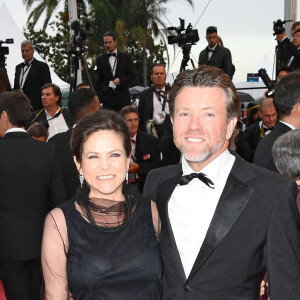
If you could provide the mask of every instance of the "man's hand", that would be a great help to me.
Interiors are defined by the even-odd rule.
[[[114,81],[113,79],[113,82],[116,86],[119,85],[120,81],[119,77],[118,79],[117,77]]]
[[[128,171],[129,174],[136,173],[139,171],[139,164],[135,163],[130,163],[130,165]]]
[[[286,37],[286,33],[284,32],[282,33],[276,34],[276,40],[280,42],[281,41]]]

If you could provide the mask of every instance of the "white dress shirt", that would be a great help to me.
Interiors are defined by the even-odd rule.
[[[57,134],[62,132],[66,132],[69,129],[64,118],[63,114],[61,113],[58,117],[54,118],[48,113],[46,109],[45,110],[46,117],[49,125],[48,132],[49,135],[47,140],[48,140],[53,136]],[[59,107],[55,114],[58,113],[61,108]],[[52,120],[49,120],[50,119]]]
[[[5,132],[5,134],[13,132],[26,132],[26,130],[24,128],[14,127],[9,129]]]
[[[235,157],[226,150],[208,165],[200,171],[213,181],[215,189],[210,188],[197,178],[192,180],[189,184],[175,187],[168,204],[168,210],[170,222],[186,277],[188,278],[195,261],[202,245],[213,216],[217,205],[234,162]],[[183,175],[187,175],[195,172],[189,166],[183,156],[182,165]]]

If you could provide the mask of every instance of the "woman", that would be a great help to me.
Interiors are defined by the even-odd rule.
[[[114,112],[101,110],[91,114],[81,120],[73,130],[71,140],[71,146],[75,163],[80,174],[81,187],[72,201],[68,202],[53,210],[46,218],[42,246],[42,263],[45,282],[46,299],[67,299],[69,291],[75,299],[159,299],[159,289],[158,285],[161,266],[158,243],[155,235],[154,224],[158,224],[157,212],[154,205],[140,197],[139,191],[134,187],[124,183],[130,160],[131,143],[128,127],[121,117]]]

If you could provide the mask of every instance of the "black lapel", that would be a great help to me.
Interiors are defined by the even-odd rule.
[[[34,73],[36,68],[37,68],[38,63],[36,59],[34,57],[34,59],[31,64],[31,66],[28,72],[26,79],[24,83],[24,87],[28,82],[28,85],[31,81],[31,77],[32,77]]]
[[[173,192],[177,184],[178,179],[182,176],[182,168],[180,163],[177,170],[174,173],[174,177],[173,177],[162,183],[158,187],[157,199],[156,200],[158,210],[161,221],[161,242],[167,246],[169,254],[172,259],[179,275],[183,283],[186,279],[185,274],[181,260],[171,226],[168,213],[168,203]]]
[[[188,282],[203,264],[219,244],[224,238],[238,218],[250,199],[253,192],[253,189],[244,182],[255,175],[246,173],[242,165],[244,162],[237,156],[232,169],[229,175],[224,189],[222,193],[218,204],[205,238],[196,260],[187,281]]]

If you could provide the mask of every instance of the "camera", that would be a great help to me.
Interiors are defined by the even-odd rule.
[[[5,56],[9,54],[9,47],[3,47],[2,44],[13,44],[14,42],[14,40],[12,39],[6,39],[5,41],[1,40],[0,41],[0,67],[6,68],[5,67],[5,62],[6,58]]]
[[[199,40],[198,30],[193,28],[190,22],[186,29],[185,28],[185,20],[179,18],[180,20],[180,27],[168,27],[168,30],[172,31],[176,31],[177,35],[171,35],[167,37],[168,39],[168,44],[172,45],[177,43],[179,47],[183,47],[187,44],[195,45]]]
[[[279,19],[278,20],[273,22],[273,31],[274,31],[273,35],[275,36],[277,34],[284,33],[285,31],[284,23],[285,24],[286,22],[290,22],[293,20],[285,20],[283,21]]]
[[[260,68],[262,69],[259,69],[258,73],[262,80],[266,86],[268,90],[267,95],[268,97],[272,97],[273,99],[275,88],[275,82],[271,80],[266,71],[264,68]]]

